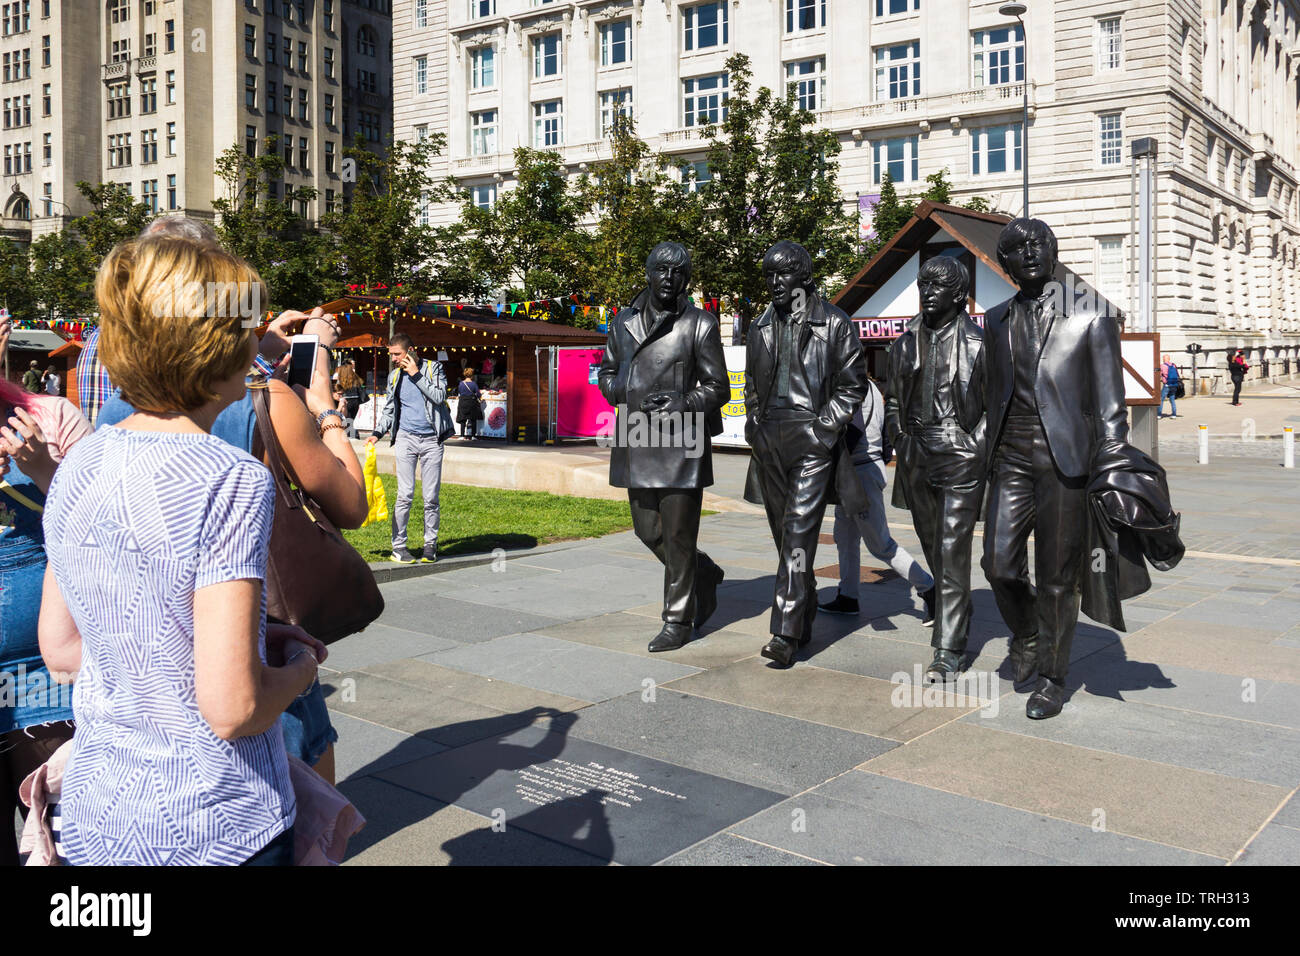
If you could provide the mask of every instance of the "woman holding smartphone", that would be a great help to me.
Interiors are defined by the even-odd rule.
[[[54,475],[44,514],[47,568],[39,626],[41,652],[51,671],[76,679],[74,744],[53,818],[59,856],[71,864],[289,864],[296,807],[279,720],[283,710],[312,685],[326,648],[298,628],[266,625],[264,581],[274,496],[271,477],[256,459],[209,433],[220,411],[245,395],[245,377],[256,350],[256,338],[243,324],[235,291],[212,312],[182,312],[169,290],[196,282],[203,288],[266,290],[251,266],[215,247],[174,238],[122,243],[103,260],[95,286],[101,315],[100,358],[135,413],[79,442]]]

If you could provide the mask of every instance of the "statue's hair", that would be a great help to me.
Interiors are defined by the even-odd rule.
[[[918,282],[925,279],[934,279],[943,287],[960,292],[965,296],[969,294],[970,286],[970,275],[965,265],[957,259],[950,256],[936,256],[924,263],[918,271]]]
[[[764,271],[771,271],[778,267],[790,265],[795,266],[805,281],[810,280],[812,276],[813,266],[812,257],[802,245],[791,240],[780,240],[771,246],[764,255],[763,266]]]
[[[646,262],[647,272],[655,266],[662,263],[672,266],[678,266],[683,267],[689,284],[692,266],[690,254],[686,247],[680,243],[669,241],[665,241],[657,244],[651,251]]]
[[[1011,249],[1028,239],[1041,236],[1046,238],[1049,243],[1054,261],[1058,256],[1058,246],[1057,239],[1050,227],[1043,220],[1023,218],[1013,219],[1004,227],[999,236],[997,246],[997,253],[1000,264]]]

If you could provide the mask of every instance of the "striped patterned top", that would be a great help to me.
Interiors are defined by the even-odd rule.
[[[198,710],[195,692],[193,594],[198,589],[221,582],[264,577],[274,503],[272,479],[266,469],[249,455],[207,434],[148,433],[106,426],[77,444],[58,469],[48,495],[44,523],[49,562],[82,639],[82,664],[74,686],[75,746],[61,789],[61,850],[74,865],[239,864],[292,825],[296,808],[279,724],[259,735],[228,741],[217,738]],[[265,593],[259,649],[265,660]]]

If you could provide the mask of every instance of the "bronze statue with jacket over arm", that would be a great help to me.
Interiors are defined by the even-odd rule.
[[[767,250],[763,262],[766,284],[772,295],[772,305],[752,324],[747,341],[745,399],[747,418],[745,432],[752,451],[745,498],[763,503],[780,556],[770,620],[771,638],[760,653],[781,666],[790,666],[797,648],[809,642],[817,605],[814,559],[824,511],[836,485],[840,465],[850,477],[844,488],[858,484],[844,440],[846,429],[867,391],[864,355],[853,323],[843,311],[823,299],[814,289],[812,256],[799,244],[784,239]]]
[[[612,320],[597,380],[603,395],[618,411],[610,441],[610,485],[627,488],[635,533],[664,565],[663,627],[647,648],[653,653],[681,648],[716,609],[717,589],[725,574],[697,545],[703,489],[713,483],[710,437],[722,431],[720,410],[731,395],[717,317],[692,305],[686,293],[692,268],[687,248],[675,242],[662,242],[651,251],[646,264],[648,287]]]
[[[985,399],[989,445],[989,489],[985,521],[983,566],[1001,615],[1011,631],[1009,662],[1017,683],[1040,677],[1025,709],[1028,717],[1041,720],[1061,713],[1071,646],[1080,607],[1089,521],[1087,485],[1097,455],[1127,443],[1128,425],[1121,365],[1119,321],[1104,301],[1087,291],[1078,301],[1057,277],[1057,239],[1044,221],[1021,218],[1008,223],[998,239],[998,260],[1020,289],[1012,299],[988,309],[985,325]],[[1027,548],[1031,532],[1035,541],[1035,584],[1030,584]]]
[[[932,645],[934,652],[926,677],[932,682],[953,680],[963,667],[971,616],[970,570],[973,535],[984,487],[986,457],[985,441],[983,332],[965,310],[971,279],[965,266],[953,257],[930,258],[917,272],[921,311],[889,348],[884,427],[897,452],[893,504],[909,509],[936,587]]]

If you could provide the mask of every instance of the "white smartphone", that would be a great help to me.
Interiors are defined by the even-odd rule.
[[[319,336],[302,334],[293,336],[291,341],[290,364],[287,382],[290,386],[301,385],[306,388],[311,387],[319,346]]]

